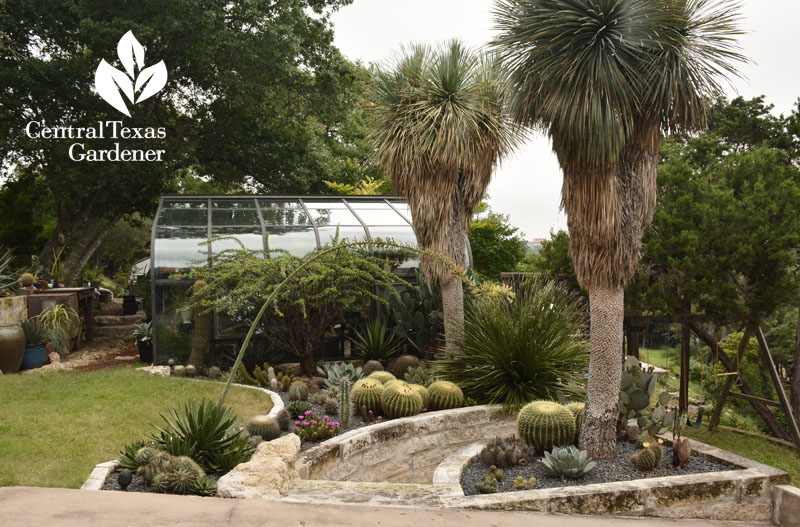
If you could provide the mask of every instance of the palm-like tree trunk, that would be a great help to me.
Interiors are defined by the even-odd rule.
[[[589,288],[590,306],[590,357],[588,390],[580,441],[581,446],[586,449],[589,456],[595,459],[607,459],[616,457],[616,424],[618,412],[618,402],[621,374],[623,336],[624,292],[623,287],[609,287],[597,286]]]

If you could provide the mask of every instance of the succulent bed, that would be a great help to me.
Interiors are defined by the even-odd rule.
[[[617,443],[617,455],[615,459],[597,461],[593,469],[581,478],[571,479],[547,475],[541,456],[535,456],[526,466],[516,465],[503,468],[503,476],[497,487],[497,492],[512,492],[520,490],[539,489],[586,485],[657,477],[732,470],[730,467],[695,456],[692,456],[687,465],[679,472],[671,468],[672,449],[664,445],[662,458],[657,467],[652,470],[644,472],[632,465],[630,460],[631,456],[641,450],[636,444],[622,441]],[[481,483],[490,469],[490,465],[476,457],[462,472],[461,485],[466,496],[480,494],[476,487]],[[527,482],[533,477],[537,481],[529,489],[515,488],[514,479],[521,477]]]

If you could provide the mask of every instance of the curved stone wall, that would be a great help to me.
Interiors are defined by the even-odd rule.
[[[305,452],[297,463],[300,476],[305,479],[361,482],[432,483],[434,471],[439,464],[452,453],[479,440],[511,435],[515,432],[515,420],[504,412],[499,405],[487,406],[478,406],[426,413],[411,417],[393,420],[351,431],[329,440]]]

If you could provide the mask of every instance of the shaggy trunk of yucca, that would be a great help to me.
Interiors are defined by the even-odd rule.
[[[590,357],[588,387],[583,423],[580,433],[580,444],[592,459],[611,459],[616,457],[616,425],[618,414],[618,401],[622,367],[622,344],[624,307],[623,300],[625,290],[621,287],[596,287],[589,287],[590,307]]]
[[[460,279],[455,277],[450,277],[441,286],[446,348],[447,352],[452,353],[456,353],[460,352],[459,342],[463,329],[464,322],[463,299],[463,285]]]

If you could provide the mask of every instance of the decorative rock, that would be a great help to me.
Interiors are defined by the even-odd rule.
[[[238,465],[218,480],[218,496],[232,498],[251,498],[274,499],[288,495],[294,481],[299,479],[299,475],[295,465],[300,453],[300,438],[295,434],[289,434],[273,441],[260,443],[250,461]]]
[[[138,360],[138,356],[135,356],[131,355],[129,356],[118,356],[114,357],[114,360],[123,361],[131,361]]]
[[[55,352],[50,352],[48,355],[51,364],[61,363],[61,359],[59,354]]]
[[[159,376],[170,376],[170,366],[154,366],[147,366],[138,368],[137,367],[135,371],[152,375]]]

